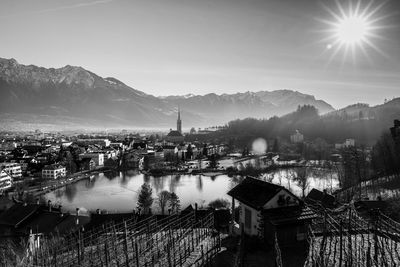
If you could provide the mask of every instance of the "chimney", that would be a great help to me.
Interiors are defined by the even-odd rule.
[[[96,214],[101,214],[101,213],[100,209],[97,209],[96,212]]]
[[[79,208],[76,208],[76,225],[79,225]]]

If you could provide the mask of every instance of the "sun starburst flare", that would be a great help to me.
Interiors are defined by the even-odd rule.
[[[320,41],[326,44],[326,49],[332,51],[329,61],[330,62],[341,52],[343,52],[343,63],[350,54],[354,62],[358,50],[362,51],[365,57],[371,62],[371,59],[367,50],[372,50],[386,57],[385,53],[382,51],[376,43],[378,39],[384,39],[379,31],[387,26],[383,25],[382,21],[390,15],[382,15],[382,8],[388,1],[380,1],[378,5],[374,0],[368,2],[360,0],[356,0],[343,1],[335,0],[336,6],[332,8],[323,4],[324,9],[328,12],[331,17],[330,19],[316,19],[329,27],[322,31],[329,36]],[[347,2],[346,6],[341,3]]]

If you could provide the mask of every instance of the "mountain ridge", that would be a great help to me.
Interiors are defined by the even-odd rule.
[[[116,78],[110,77],[103,78],[92,72],[81,67],[68,65],[58,68],[47,68],[30,65],[19,64],[16,59],[6,59],[0,58],[0,95],[1,113],[64,116],[71,118],[87,119],[89,121],[104,121],[104,126],[113,125],[170,127],[175,125],[177,106],[181,108],[184,125],[190,126],[206,126],[226,123],[231,120],[248,117],[263,118],[282,115],[296,110],[297,106],[307,104],[313,105],[323,113],[335,110],[329,104],[322,100],[316,100],[314,96],[290,90],[262,91],[218,95],[214,93],[203,95],[188,94],[183,96],[176,96],[156,97],[131,87]]]

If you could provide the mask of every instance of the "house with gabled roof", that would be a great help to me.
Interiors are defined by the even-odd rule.
[[[276,235],[280,245],[290,245],[300,241],[306,240],[306,235],[309,223],[316,217],[315,213],[307,207],[301,199],[282,186],[278,185],[248,176],[239,184],[228,192],[232,199],[232,207],[235,208],[235,200],[239,201],[239,218],[232,218],[239,223],[240,232],[250,236],[256,236],[263,240],[267,243],[273,245]]]

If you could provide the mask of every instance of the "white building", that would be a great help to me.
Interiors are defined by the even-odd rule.
[[[42,178],[49,179],[55,179],[63,177],[67,176],[66,175],[66,169],[65,167],[61,165],[53,164],[54,165],[49,165],[45,166],[42,170]]]
[[[81,160],[85,158],[89,158],[93,159],[97,167],[98,166],[104,166],[104,154],[102,153],[84,153],[79,155],[79,159]]]
[[[353,139],[346,139],[345,143],[344,144],[345,147],[354,147],[355,145],[355,140]]]
[[[294,134],[290,136],[290,139],[292,143],[302,143],[304,140],[304,136],[305,135],[301,134],[297,129],[295,134],[294,132]]]
[[[17,163],[10,163],[2,162],[4,163],[0,163],[0,170],[3,170],[7,172],[13,179],[17,179],[22,177],[22,172],[21,165]]]
[[[15,149],[16,147],[17,149],[17,143],[15,142],[2,142],[4,143],[0,143],[0,150],[5,151],[10,151]]]
[[[355,145],[355,139],[346,139],[344,143],[339,143],[335,144],[335,148],[337,149],[341,149],[345,148],[354,147]]]
[[[12,187],[12,183],[13,181],[12,177],[5,171],[4,170],[0,171],[0,194],[5,190],[6,190]]]
[[[251,177],[246,177],[242,182],[227,193],[232,197],[232,210],[235,210],[235,200],[239,201],[239,218],[235,218],[235,212],[232,213],[232,221],[231,230],[235,233],[243,233],[250,236],[256,236],[260,238],[269,245],[273,245],[277,241],[280,245],[287,246],[291,246],[299,242],[299,244],[307,240],[307,230],[310,224],[317,216],[312,210],[302,203],[300,199],[284,187],[270,183]]]
[[[112,142],[108,139],[78,139],[76,142],[76,143],[84,145],[92,145],[97,144],[103,147],[109,147],[111,143]]]

